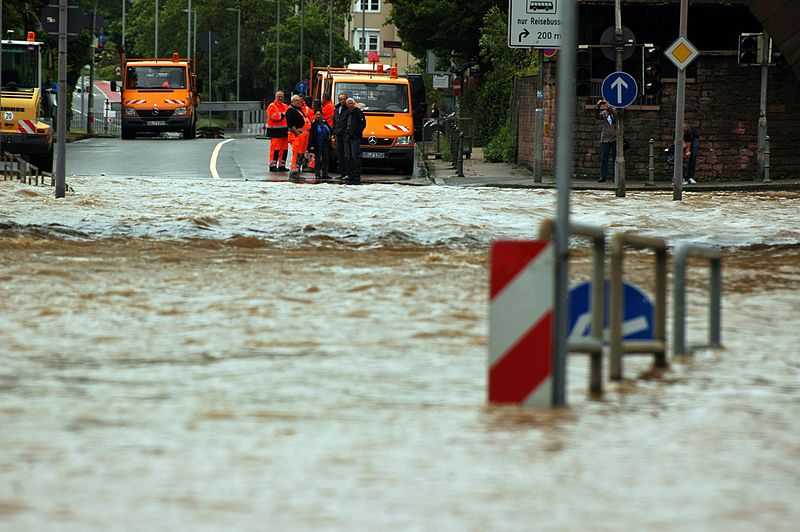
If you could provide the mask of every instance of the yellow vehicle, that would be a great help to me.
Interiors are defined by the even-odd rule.
[[[196,139],[197,107],[200,103],[197,83],[192,61],[180,58],[175,52],[171,58],[139,59],[127,59],[123,61],[121,91],[122,118],[121,135],[123,139],[133,139],[137,133],[181,132],[185,139]],[[111,83],[112,91],[118,91],[118,86],[115,81]]]
[[[398,76],[396,67],[388,68],[383,65],[350,65],[346,68],[314,67],[315,74],[311,92],[315,102],[329,96],[335,103],[339,94],[344,93],[353,98],[364,113],[367,124],[362,136],[361,149],[362,162],[366,165],[392,167],[406,174],[411,174],[414,166],[415,125],[411,83],[407,77]]]
[[[2,69],[0,73],[0,109],[2,125],[0,129],[0,143],[4,152],[20,155],[26,160],[43,171],[52,172],[53,166],[53,135],[52,122],[56,114],[53,96],[49,89],[43,89],[41,67],[41,50],[44,43],[36,42],[34,32],[29,32],[27,41],[11,40],[2,40]]]

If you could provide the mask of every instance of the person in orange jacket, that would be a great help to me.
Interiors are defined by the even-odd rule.
[[[288,151],[288,128],[285,115],[289,106],[284,101],[284,92],[279,90],[275,95],[275,100],[267,107],[267,135],[270,139],[269,154],[270,152],[269,169],[270,172],[282,171],[287,171],[285,164],[286,158]]]
[[[325,120],[329,127],[333,128],[333,120],[335,109],[335,107],[331,99],[330,94],[323,97],[322,109],[321,107],[322,114],[322,118]]]
[[[302,159],[307,149],[311,123],[303,108],[304,103],[302,97],[296,94],[291,97],[291,105],[286,112],[286,122],[290,132],[295,136],[292,142],[292,151],[293,153],[289,177],[293,180],[299,179],[300,168],[302,163]]]
[[[316,119],[315,114],[315,106],[311,105],[311,98],[303,98],[303,106],[304,112],[309,121],[309,124],[313,123]],[[304,155],[300,165],[302,171],[307,171],[314,170],[315,166],[315,155],[309,152]]]

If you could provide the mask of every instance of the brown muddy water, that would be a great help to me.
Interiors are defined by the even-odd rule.
[[[606,384],[602,400],[587,397],[587,359],[570,357],[567,408],[538,410],[486,406],[487,249],[494,238],[531,238],[540,220],[555,213],[555,193],[549,191],[390,186],[341,187],[214,181],[72,178],[69,197],[54,201],[51,190],[0,181],[0,529],[5,530],[583,530],[799,530],[800,519],[800,194],[692,194],[678,204],[665,194],[630,195],[624,199],[593,192],[573,194],[573,219],[618,231],[635,230],[670,240],[718,244],[724,251],[723,349],[700,351],[694,357],[670,361],[670,370],[654,377],[645,357],[625,359],[627,381]],[[705,336],[707,268],[692,262],[688,289],[690,342],[701,342]],[[648,289],[650,255],[629,253],[630,280]],[[589,253],[578,242],[570,272],[577,283],[587,273]]]

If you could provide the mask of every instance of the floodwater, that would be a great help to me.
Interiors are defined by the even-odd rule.
[[[53,200],[51,189],[0,181],[0,527],[4,530],[378,530],[799,530],[800,522],[800,193],[719,194],[686,192],[682,203],[665,193],[632,194],[621,200],[604,191],[573,194],[572,212],[576,221],[685,241],[723,246],[723,349],[698,351],[694,357],[670,361],[670,370],[655,375],[646,356],[625,359],[626,381],[606,385],[602,399],[587,396],[588,362],[582,355],[569,358],[567,408],[552,410],[486,406],[488,244],[498,238],[531,238],[541,220],[555,215],[555,191],[375,185],[356,187],[200,180],[71,178],[68,198]],[[706,334],[707,266],[691,262],[688,292],[690,342],[702,342]],[[628,253],[630,280],[648,290],[651,255]],[[589,269],[589,251],[578,241],[570,273],[577,283]]]

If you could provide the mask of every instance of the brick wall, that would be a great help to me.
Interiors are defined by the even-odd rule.
[[[756,179],[757,149],[761,72],[760,67],[739,67],[734,56],[723,54],[718,56],[702,54],[696,61],[696,76],[686,80],[685,120],[695,126],[701,137],[697,171],[697,179]],[[768,133],[770,137],[770,176],[775,179],[800,177],[800,83],[784,61],[777,66],[769,68],[767,107]],[[626,152],[626,167],[629,178],[644,179],[648,174],[648,140],[654,138],[655,179],[668,180],[671,176],[664,149],[673,147],[676,81],[667,79],[664,84],[660,109],[652,110],[629,109],[624,112],[625,135],[632,147]],[[596,118],[593,106],[589,108],[582,102],[576,108],[575,133],[575,175],[595,177],[599,175],[598,139],[600,125]],[[533,118],[537,77],[531,76],[517,79],[518,162],[533,167],[534,136]],[[544,65],[544,103],[546,131],[544,144],[545,174],[552,175],[554,163],[555,113],[555,63],[547,61]]]

